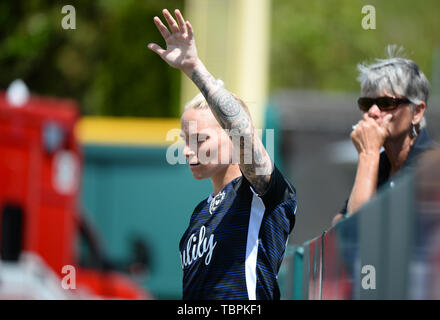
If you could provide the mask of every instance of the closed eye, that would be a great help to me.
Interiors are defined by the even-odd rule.
[[[205,134],[199,134],[197,138],[198,139],[197,141],[201,142],[205,141],[209,139],[209,135]]]

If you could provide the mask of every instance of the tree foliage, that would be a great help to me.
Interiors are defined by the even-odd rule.
[[[386,44],[396,44],[405,48],[408,58],[415,60],[429,78],[431,74],[434,51],[438,50],[440,35],[440,21],[437,16],[440,11],[440,2],[433,0],[416,1],[408,0],[391,1],[363,0],[309,0],[305,1],[273,0],[271,51],[271,89],[286,87],[358,91],[360,85],[356,82],[357,74],[356,66],[359,62],[370,61],[377,57],[384,58]],[[362,14],[362,8],[366,5],[374,5],[376,16],[376,30],[363,30],[361,23],[366,14]]]
[[[154,15],[160,15],[163,8],[184,8],[184,0],[123,0],[74,0],[67,2],[53,0],[13,1],[0,1],[0,87],[5,89],[13,79],[22,78],[34,93],[72,98],[78,101],[84,114],[123,116],[145,116],[160,117],[179,116],[179,102],[180,73],[164,64],[161,59],[145,47],[148,42],[163,42],[152,21]],[[394,43],[405,47],[410,58],[414,59],[430,79],[434,63],[433,59],[440,37],[440,23],[438,17],[440,3],[436,0],[415,1],[411,0],[389,1],[367,0],[272,0],[270,91],[280,88],[309,88],[329,90],[358,90],[356,64],[362,61],[384,56],[384,49],[387,44]],[[62,15],[61,8],[67,4],[73,5],[76,10],[76,30],[64,30],[61,26]],[[364,30],[361,25],[363,6],[368,4],[376,7],[376,30]]]
[[[66,4],[61,1],[37,0],[29,1],[21,0],[0,2],[0,87],[6,88],[11,81],[21,77],[28,85],[32,91],[39,94],[73,98],[81,105],[83,113],[119,116],[150,116],[159,117],[176,116],[179,110],[178,99],[179,73],[160,61],[158,57],[147,49],[146,44],[151,41],[161,42],[160,35],[155,28],[152,20],[155,15],[159,15],[165,5],[171,8],[182,8],[183,0],[152,1],[116,0],[104,0],[70,1]],[[60,22],[65,15],[60,12],[65,4],[74,5],[76,13],[76,30],[64,30]]]

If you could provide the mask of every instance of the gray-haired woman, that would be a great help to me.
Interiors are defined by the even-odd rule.
[[[412,60],[394,56],[395,46],[388,46],[389,59],[376,59],[375,63],[369,65],[365,64],[357,65],[360,72],[358,79],[361,85],[361,96],[358,100],[359,107],[363,113],[363,118],[354,126],[351,135],[352,141],[357,150],[359,157],[355,181],[349,198],[340,212],[333,218],[333,225],[343,217],[351,215],[373,197],[379,187],[391,183],[392,178],[403,168],[413,166],[417,156],[432,147],[433,143],[424,128],[425,124],[424,114],[426,110],[429,93],[429,83],[425,75]],[[384,151],[380,152],[383,146]]]

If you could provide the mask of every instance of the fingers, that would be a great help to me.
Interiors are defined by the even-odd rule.
[[[193,28],[189,21],[186,21],[186,24],[188,35],[190,38],[193,38],[194,36]]]
[[[162,57],[162,55],[167,51],[165,50],[158,45],[154,43],[149,43],[147,46],[149,49],[156,53],[160,56]]]
[[[384,124],[388,124],[391,120],[393,116],[392,114],[388,114],[384,117],[383,122],[384,120]]]
[[[380,127],[384,129],[386,135],[390,135],[391,134],[390,129],[390,123],[393,116],[391,115],[393,114],[387,114],[383,119],[381,125],[380,123]]]
[[[167,28],[162,22],[159,17],[155,16],[153,20],[158,29],[162,36],[165,40],[170,36],[170,33]]]
[[[165,18],[170,28],[173,33],[177,33],[180,31],[177,23],[167,9],[165,9],[162,11]]]
[[[382,125],[383,123],[383,119],[379,118],[375,118],[370,116],[368,113],[364,113],[362,122],[363,121],[364,121],[374,127],[377,127]],[[389,115],[385,116],[388,117],[388,116]]]
[[[174,10],[177,20],[177,22],[166,8],[162,11],[171,31],[171,33],[168,29],[164,24],[159,17],[155,16],[153,20],[155,24],[162,36],[166,40],[170,37],[172,33],[180,33],[183,35],[188,35],[192,39],[194,35],[193,28],[189,21],[185,21],[182,14],[179,9]]]
[[[367,121],[370,122],[375,121],[377,124],[377,120],[379,120],[379,123],[383,124],[387,124],[388,123],[392,120],[393,116],[394,115],[390,114],[385,115],[380,121],[380,118],[376,119],[372,117],[369,116],[368,113],[364,113],[363,117],[363,121]]]
[[[176,17],[178,22],[179,27],[181,32],[185,34],[187,33],[187,29],[185,21],[180,11],[181,10],[176,9],[175,12]]]
[[[356,124],[352,126],[352,134],[361,132],[366,129],[370,128],[372,124],[369,119],[365,119],[365,117],[363,120],[359,120]]]
[[[368,119],[375,120],[369,116],[367,112],[366,111],[363,115],[363,120],[368,121],[370,120]]]
[[[359,120],[356,124],[352,125],[352,129],[353,131],[356,130],[356,129],[360,124],[363,120]]]

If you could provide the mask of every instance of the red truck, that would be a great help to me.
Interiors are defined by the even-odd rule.
[[[0,92],[0,299],[148,299],[153,297],[127,274],[112,266],[99,248],[96,234],[85,221],[81,206],[80,196],[82,161],[81,148],[75,136],[75,125],[79,117],[78,107],[74,101],[35,96],[29,96],[18,107],[6,92]],[[81,264],[79,248],[85,246],[96,262],[93,267]]]

